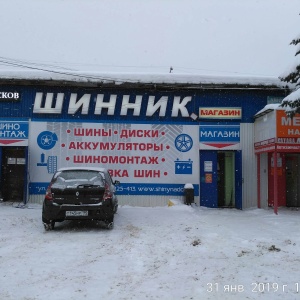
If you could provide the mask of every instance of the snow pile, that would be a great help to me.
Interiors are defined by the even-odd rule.
[[[294,91],[283,99],[283,101],[288,102],[294,102],[298,100],[299,102],[300,96],[300,87]]]
[[[243,211],[232,209],[211,209],[185,205],[178,203],[172,206],[150,208],[121,206],[115,218],[115,228],[111,230],[103,229],[92,223],[64,222],[57,225],[55,231],[45,232],[41,220],[41,205],[32,205],[24,209],[14,208],[11,203],[1,203],[0,208],[0,299],[12,300],[81,299],[91,300],[106,299],[130,299],[134,300],[153,299],[175,300],[180,299],[222,299],[226,300],[243,299],[278,299],[293,300],[298,298],[300,292],[299,269],[299,254],[300,236],[296,234],[299,230],[300,211],[283,208],[279,208],[279,214],[275,215],[272,209],[263,210],[256,209]]]
[[[184,189],[194,189],[194,188],[193,184],[189,183],[186,183],[184,187]]]
[[[288,116],[293,117],[295,113],[299,113],[300,111],[300,89],[299,85],[300,83],[298,83],[298,87],[290,94],[283,99],[281,105],[283,107],[284,107],[286,112]]]

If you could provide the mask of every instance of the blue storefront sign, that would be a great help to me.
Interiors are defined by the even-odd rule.
[[[199,137],[200,145],[218,148],[222,148],[227,147],[234,146],[240,143],[240,125],[200,125],[200,132]]]
[[[28,144],[28,135],[29,129],[28,122],[26,121],[0,121],[0,144],[5,145],[23,146],[27,146]]]

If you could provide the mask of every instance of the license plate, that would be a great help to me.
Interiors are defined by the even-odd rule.
[[[88,216],[88,211],[66,211],[66,216],[75,216],[73,217],[78,216]]]

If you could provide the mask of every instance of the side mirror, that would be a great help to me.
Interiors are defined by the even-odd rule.
[[[115,184],[116,186],[120,184],[120,181],[115,180],[114,182],[114,186]]]

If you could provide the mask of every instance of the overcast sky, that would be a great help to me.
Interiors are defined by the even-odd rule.
[[[0,29],[1,41],[0,54],[1,58],[0,70],[15,69],[10,63],[15,63],[28,66],[47,69],[59,66],[78,71],[168,73],[172,65],[174,73],[195,74],[226,75],[279,76],[294,64],[296,48],[289,45],[292,39],[300,34],[300,0],[126,0],[13,0],[0,0]]]

